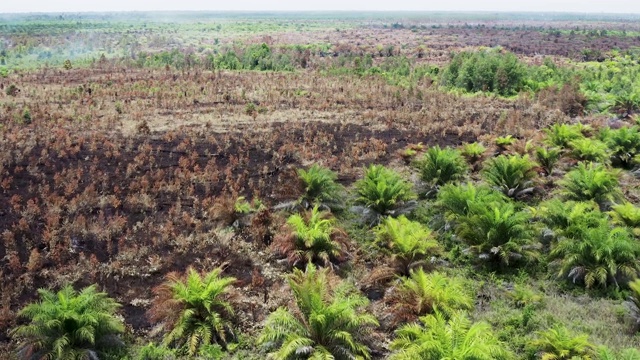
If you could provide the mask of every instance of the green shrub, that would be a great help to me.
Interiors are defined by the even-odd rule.
[[[423,181],[432,186],[441,186],[449,182],[456,181],[462,179],[468,170],[468,167],[464,159],[458,150],[449,148],[441,149],[438,145],[428,149],[421,159],[415,163]]]
[[[312,264],[308,264],[305,272],[295,269],[288,279],[295,303],[293,310],[281,307],[268,316],[263,330],[258,339],[258,343],[274,351],[269,354],[270,358],[280,360],[301,358],[320,359],[349,359],[354,358],[371,359],[370,350],[364,343],[372,327],[379,326],[375,317],[364,312],[364,308],[368,303],[367,299],[356,293],[355,288],[344,282],[337,282],[329,276],[328,269],[317,270]]]
[[[587,201],[593,200],[603,207],[607,203],[617,200],[622,195],[618,186],[618,172],[610,170],[602,165],[590,163],[589,164],[579,163],[576,168],[568,172],[560,182],[561,188],[558,193],[564,200]]]
[[[500,155],[500,156],[490,159],[485,164],[482,173],[484,180],[489,184],[497,188],[509,197],[516,198],[533,192],[533,180],[536,175],[535,168],[537,164],[529,159],[528,155]]]
[[[227,298],[231,285],[237,280],[232,277],[221,277],[222,269],[218,268],[201,276],[194,268],[189,268],[183,277],[176,273],[171,273],[166,276],[166,281],[154,289],[155,298],[150,314],[151,319],[161,323],[162,328],[170,332],[164,336],[163,344],[167,346],[174,345],[181,350],[185,350],[190,357],[199,354],[203,346],[214,344],[227,345],[230,336],[233,336],[230,320],[234,312],[232,307]]]
[[[461,52],[455,55],[451,62],[444,70],[442,74],[442,85],[449,87],[454,87],[462,89],[468,92],[494,92],[504,96],[508,96],[516,94],[523,88],[526,72],[525,66],[520,62],[514,54],[502,52],[496,49],[471,52]]]
[[[610,228],[606,223],[597,227],[584,230],[580,238],[565,238],[560,240],[552,249],[550,256],[560,268],[558,277],[567,277],[575,283],[581,281],[588,288],[598,285],[605,287],[609,284],[614,284],[617,288],[620,282],[636,276],[640,270],[640,243],[634,239],[626,228]]]
[[[366,221],[371,224],[378,223],[381,216],[397,216],[408,212],[415,207],[415,202],[411,201],[416,197],[412,190],[411,184],[405,180],[396,172],[381,165],[371,165],[366,171],[363,179],[357,181],[354,186],[357,195],[356,202],[362,206],[352,209],[361,214]]]
[[[173,360],[177,359],[175,354],[173,350],[166,348],[162,346],[157,346],[152,343],[148,343],[148,344],[139,348],[136,352],[133,358],[135,360]]]
[[[594,355],[595,349],[594,345],[588,341],[588,335],[581,335],[575,336],[562,325],[557,325],[547,330],[537,332],[537,339],[530,342],[530,346],[540,352],[543,359],[551,359],[566,360],[579,358],[584,359],[589,359]]]
[[[18,313],[19,317],[27,319],[28,323],[19,326],[11,331],[11,335],[19,339],[17,354],[18,359],[92,359],[112,354],[125,345],[118,337],[125,329],[121,320],[116,316],[116,311],[122,306],[113,299],[108,297],[106,293],[98,292],[95,285],[90,286],[77,293],[69,284],[56,293],[43,289],[38,290],[40,301],[26,306]]]
[[[603,346],[599,346],[597,354],[597,359],[600,360],[640,360],[640,350],[632,348],[626,349],[620,350],[622,351],[615,352]]]
[[[512,145],[516,143],[517,139],[512,136],[513,135],[508,135],[506,136],[498,137],[495,139],[495,143],[499,148],[503,150]]]
[[[557,148],[551,148],[537,147],[535,153],[537,162],[544,170],[547,176],[551,175],[562,154],[561,150]]]
[[[324,211],[320,211],[317,205],[312,210],[302,215],[298,214],[294,214],[289,217],[284,232],[276,236],[271,247],[281,254],[285,255],[292,266],[302,265],[309,262],[316,263],[320,263],[330,266],[343,260],[346,253],[347,239],[346,234],[335,226],[335,221],[330,212]]]
[[[558,238],[582,238],[586,230],[608,224],[608,219],[599,209],[598,205],[594,202],[585,202],[565,201],[555,198],[540,204],[538,210],[538,216],[544,224],[555,231]]]
[[[636,236],[640,236],[640,208],[635,206],[629,202],[625,202],[624,204],[615,205],[611,207],[611,211],[607,213],[611,216],[614,223],[618,225],[625,226],[631,228]]]
[[[398,264],[404,274],[407,274],[412,267],[419,264],[429,257],[439,253],[441,249],[439,244],[435,239],[430,229],[418,222],[412,221],[403,216],[396,218],[387,218],[380,224],[376,230],[376,242],[388,248],[394,259]]]
[[[494,332],[490,325],[485,322],[472,323],[464,312],[457,312],[448,317],[438,313],[420,318],[422,324],[413,323],[405,325],[396,331],[396,337],[390,345],[392,352],[390,359],[397,360],[409,360],[420,359],[437,360],[444,359],[467,360],[500,360],[514,358],[508,348],[495,337]]]

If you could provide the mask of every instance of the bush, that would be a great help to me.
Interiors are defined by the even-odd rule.
[[[533,180],[536,175],[535,169],[536,163],[530,160],[528,155],[500,155],[500,156],[490,159],[485,164],[482,173],[484,178],[487,183],[495,187],[508,196],[514,198],[520,197],[533,191]]]
[[[448,318],[438,313],[420,318],[422,324],[413,323],[405,325],[396,331],[396,337],[389,347],[394,351],[389,358],[395,360],[434,359],[479,360],[498,360],[509,359],[513,357],[505,345],[496,338],[493,330],[489,324],[485,322],[472,323],[464,312],[457,312]]]
[[[635,240],[625,228],[611,228],[604,223],[598,227],[585,229],[580,238],[569,238],[561,239],[552,249],[550,256],[560,268],[558,276],[570,278],[574,282],[582,281],[588,289],[598,284],[604,287],[611,283],[618,287],[620,282],[636,277],[640,269],[640,243]]]
[[[423,181],[432,186],[441,186],[449,182],[456,181],[462,179],[468,170],[468,167],[464,159],[458,150],[449,148],[441,149],[439,146],[429,148],[420,160],[416,161],[416,165]]]
[[[326,266],[343,261],[346,253],[347,239],[346,234],[335,226],[335,221],[330,212],[320,211],[317,205],[312,210],[303,215],[297,214],[291,215],[288,219],[285,227],[285,231],[275,238],[272,247],[278,252],[286,256],[290,265],[295,266],[310,262],[315,263],[321,263]]]
[[[269,354],[271,358],[280,360],[300,358],[325,359],[346,359],[357,358],[370,359],[370,349],[363,343],[373,327],[378,325],[377,320],[371,315],[364,313],[364,308],[368,303],[367,299],[356,293],[352,286],[343,282],[339,282],[330,276],[327,269],[317,270],[312,264],[308,264],[305,273],[295,268],[293,274],[288,279],[295,303],[293,310],[281,307],[268,316],[263,330],[258,339],[258,343],[274,351]]]
[[[56,293],[43,289],[38,290],[40,302],[29,304],[18,313],[19,316],[28,319],[29,323],[19,326],[11,331],[11,335],[21,339],[17,353],[18,359],[91,359],[101,357],[115,352],[125,345],[118,336],[125,331],[121,320],[116,315],[116,311],[122,306],[105,293],[98,292],[95,285],[90,286],[77,293],[69,284]]]
[[[610,202],[614,201],[621,197],[621,193],[618,187],[618,173],[607,169],[603,165],[590,163],[588,165],[584,163],[579,163],[577,167],[566,174],[560,182],[561,188],[558,192],[561,197],[566,200],[585,201],[592,200],[603,206]]]
[[[556,325],[550,329],[537,332],[537,339],[531,341],[529,345],[536,350],[542,355],[542,359],[551,359],[566,360],[578,358],[590,359],[594,354],[595,348],[588,340],[588,335],[581,335],[575,336],[568,331],[563,325]]]
[[[450,278],[441,272],[425,273],[423,269],[411,270],[409,278],[400,278],[399,283],[395,288],[390,300],[393,305],[392,310],[396,323],[404,323],[414,321],[417,317],[436,312],[447,318],[454,314],[458,310],[471,310],[474,304],[473,298],[467,291],[467,284],[461,278]]]
[[[374,224],[379,222],[380,217],[385,216],[396,216],[407,213],[415,207],[415,202],[411,201],[415,198],[411,184],[405,180],[396,172],[381,165],[371,165],[366,171],[363,179],[357,181],[354,186],[356,191],[357,196],[356,203],[363,206],[354,208],[355,212],[360,212],[368,223]]]
[[[230,337],[234,335],[229,320],[234,312],[232,306],[227,300],[231,285],[237,280],[232,277],[221,277],[222,267],[201,275],[194,268],[189,268],[184,276],[174,273],[167,274],[165,282],[154,289],[155,299],[149,315],[152,321],[161,322],[161,327],[169,332],[164,338],[164,345],[174,345],[181,350],[185,349],[189,356],[195,356],[203,346],[214,344],[226,346]]]
[[[494,92],[500,95],[507,96],[516,94],[523,89],[526,72],[526,68],[517,58],[513,53],[504,53],[497,49],[486,50],[473,52],[462,52],[455,55],[448,66],[444,70],[442,76],[442,84],[448,87],[456,87],[464,90],[468,92]]]

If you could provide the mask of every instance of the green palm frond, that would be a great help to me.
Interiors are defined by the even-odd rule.
[[[402,208],[407,202],[416,198],[410,183],[402,178],[398,173],[381,165],[371,165],[366,171],[363,179],[358,180],[355,184],[355,190],[357,195],[356,202],[379,216],[392,215],[400,215]]]
[[[528,155],[501,155],[497,157],[489,159],[484,165],[482,172],[484,180],[490,185],[495,187],[501,191],[506,195],[513,198],[521,196],[531,192],[534,184],[533,181],[536,175],[535,168],[538,165],[533,161],[529,159]]]
[[[416,323],[405,325],[396,331],[396,337],[392,342],[390,347],[394,351],[389,358],[393,360],[405,360],[422,359],[437,360],[444,359],[467,360],[498,360],[513,359],[513,354],[494,335],[490,325],[484,322],[472,323],[464,312],[454,312],[449,318],[437,312],[432,315],[428,315],[421,318],[422,325]]]
[[[585,137],[582,135],[580,123],[576,125],[562,124],[554,124],[549,128],[545,130],[547,143],[552,146],[556,146],[562,148],[568,148],[570,143],[571,142]]]
[[[327,207],[334,209],[339,207],[342,202],[341,193],[345,190],[341,185],[336,182],[338,175],[329,169],[322,167],[317,164],[314,164],[306,170],[302,169],[298,169],[298,175],[303,187],[303,194],[299,202],[304,204],[306,208],[317,205]]]
[[[29,304],[19,312],[19,316],[29,319],[29,323],[17,327],[10,334],[22,340],[17,353],[19,359],[33,359],[52,358],[65,360],[70,359],[88,358],[92,354],[109,352],[124,344],[116,337],[124,331],[124,325],[116,316],[116,312],[121,306],[113,299],[108,297],[107,293],[98,292],[95,285],[89,286],[77,293],[69,284],[56,293],[43,289],[38,290],[40,302]],[[106,347],[107,338],[115,339]]]
[[[432,186],[441,186],[447,183],[462,179],[468,170],[468,166],[461,154],[458,150],[449,148],[441,149],[438,145],[428,149],[421,159],[415,162],[417,168],[423,181]]]
[[[207,273],[201,274],[192,268],[188,268],[184,277],[174,273],[167,275],[166,281],[154,289],[156,296],[153,307],[150,313],[152,319],[163,323],[165,329],[170,329],[169,333],[165,335],[163,342],[166,345],[173,345],[178,348],[185,348],[190,356],[196,355],[202,346],[213,344],[227,345],[228,335],[233,335],[228,319],[234,314],[233,308],[226,298],[230,290],[230,286],[237,280],[232,277],[222,277],[222,268],[215,269]]]
[[[560,181],[561,188],[557,193],[566,200],[583,201],[588,201],[592,200],[602,205],[620,198],[621,194],[618,185],[618,171],[610,170],[599,164],[589,163],[588,165],[584,163],[579,163],[577,167],[566,174],[564,178]]]
[[[378,326],[378,321],[372,316],[362,311],[368,303],[367,299],[356,293],[352,287],[342,282],[335,284],[327,269],[318,269],[310,263],[304,272],[298,269],[288,278],[296,306],[292,309],[281,307],[268,316],[263,330],[258,339],[258,343],[273,351],[269,354],[269,358],[279,360],[304,358],[313,359],[370,359],[369,348],[362,343],[373,326]]]
[[[442,187],[439,192],[437,197],[436,206],[442,210],[447,221],[454,222],[469,214],[471,204],[486,204],[505,200],[504,195],[486,186],[477,186],[471,183],[465,184],[448,184]]]
[[[435,239],[430,229],[418,222],[412,221],[403,216],[396,218],[386,218],[378,227],[375,231],[377,243],[389,249],[394,258],[398,261],[404,272],[407,273],[412,264],[416,262],[438,253],[441,249],[439,244]]]
[[[561,325],[557,325],[547,330],[537,332],[537,338],[529,343],[529,346],[539,351],[543,360],[566,360],[573,359],[577,357],[587,360],[591,359],[595,359],[595,347],[588,340],[588,335],[574,335],[565,327]]]

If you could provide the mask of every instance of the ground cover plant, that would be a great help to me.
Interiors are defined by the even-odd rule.
[[[639,341],[637,301],[640,186],[637,89],[639,69],[640,23],[635,15],[378,13],[237,14],[190,13],[173,15],[143,14],[0,14],[0,359],[24,359],[55,351],[51,358],[149,359],[382,358],[551,358],[636,359]]]

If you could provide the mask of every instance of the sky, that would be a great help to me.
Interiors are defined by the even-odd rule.
[[[475,0],[425,0],[419,1],[413,0],[325,0],[321,1],[285,0],[168,0],[0,0],[0,13],[25,12],[75,12],[98,11],[153,11],[194,10],[285,11],[319,10],[321,11],[342,10],[380,11],[387,10],[445,11],[511,11],[615,13],[640,13],[640,0]]]

